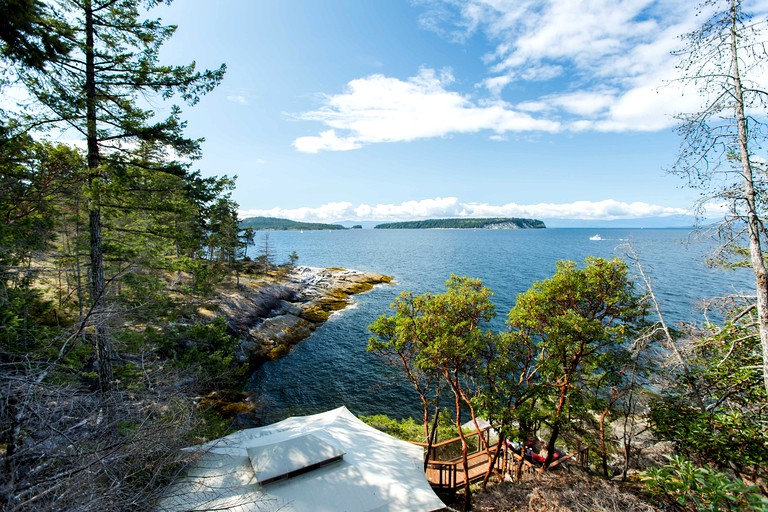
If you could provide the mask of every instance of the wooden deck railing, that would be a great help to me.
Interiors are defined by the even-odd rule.
[[[484,478],[498,446],[498,440],[492,437],[493,431],[489,427],[482,430],[464,434],[468,445],[468,471],[465,472],[461,457],[461,439],[458,437],[435,444],[430,447],[427,455],[426,476],[432,487],[439,490],[455,490],[463,487],[467,479],[471,484]],[[569,460],[576,460],[583,466],[588,456],[589,446],[580,446],[577,450],[552,462],[548,469],[553,469]],[[508,456],[511,463],[519,462],[521,458],[521,453],[503,448],[492,471],[503,472],[506,466],[505,462]],[[538,467],[527,460],[523,460],[523,470],[532,474],[538,471]],[[427,443],[411,442],[427,450]]]
[[[426,474],[428,480],[433,487],[438,489],[451,490],[457,489],[463,486],[467,480],[474,482],[482,479],[485,475],[493,455],[497,448],[497,440],[492,440],[490,427],[477,432],[464,434],[468,445],[468,475],[464,470],[461,458],[461,439],[458,437],[432,445],[428,454]],[[497,458],[496,469],[500,469],[504,456]],[[415,442],[414,443],[427,449],[428,444]]]

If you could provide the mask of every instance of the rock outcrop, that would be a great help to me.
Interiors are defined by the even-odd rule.
[[[222,293],[217,302],[217,308],[227,317],[230,328],[241,340],[235,355],[242,364],[258,365],[264,361],[278,358],[286,354],[299,342],[306,338],[334,312],[343,309],[350,304],[352,295],[370,290],[377,284],[392,282],[392,278],[387,275],[337,268],[298,267],[278,283],[245,282],[236,292]]]

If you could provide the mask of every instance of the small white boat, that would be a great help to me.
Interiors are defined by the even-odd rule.
[[[601,236],[598,234],[596,234],[588,238],[591,240],[596,241],[603,240]]]

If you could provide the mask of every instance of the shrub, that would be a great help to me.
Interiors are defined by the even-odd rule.
[[[670,458],[670,462],[663,466],[649,469],[641,474],[641,478],[652,494],[672,501],[675,507],[681,510],[702,511],[736,510],[751,511],[768,511],[768,501],[755,486],[748,486],[741,481],[731,479],[727,474],[704,467],[699,467],[682,457],[675,456]]]

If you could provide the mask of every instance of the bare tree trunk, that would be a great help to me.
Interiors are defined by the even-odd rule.
[[[737,123],[739,155],[744,179],[745,197],[751,261],[756,280],[756,292],[759,330],[762,350],[762,366],[764,386],[768,394],[768,275],[763,257],[761,246],[761,222],[758,216],[756,204],[756,192],[754,186],[754,177],[748,149],[748,131],[742,82],[739,65],[737,23],[738,15],[738,0],[731,0],[730,37],[731,65],[731,75],[735,105],[735,114]]]
[[[632,366],[630,390],[624,405],[624,411],[622,439],[624,451],[624,462],[622,474],[622,483],[627,480],[631,457],[632,442],[634,435],[635,423],[634,419],[630,421],[630,416],[635,413],[634,405],[635,375],[636,365]]]
[[[547,446],[547,455],[536,477],[540,478],[547,469],[553,460],[554,457],[555,445],[559,435],[561,415],[565,407],[568,395],[568,390],[570,386],[570,378],[566,376],[565,380],[560,385],[560,394],[554,417],[553,427]]]
[[[542,465],[537,474],[537,479],[543,476],[544,472],[548,469],[554,458],[554,455],[556,442],[559,436],[560,426],[560,420],[558,414],[554,423],[547,445],[547,455]]]
[[[499,456],[501,452],[504,439],[502,435],[500,435],[496,448],[490,459],[487,471],[482,482],[482,488],[486,489],[488,482],[497,462]],[[502,472],[502,478],[499,478],[501,482],[503,479],[503,470]]]
[[[547,469],[553,460],[556,442],[559,436],[561,414],[564,408],[567,397],[567,390],[570,384],[569,378],[562,385],[559,399],[555,414],[555,419],[553,423],[553,427],[551,433],[547,446],[547,455],[542,465],[537,474],[537,478],[540,478]]]
[[[521,450],[520,458],[515,468],[515,482],[519,484],[522,480],[522,475],[523,469],[525,462],[525,449],[524,446]]]
[[[674,339],[667,325],[656,297],[650,280],[645,273],[643,267],[633,246],[629,243],[628,248],[629,254],[635,262],[648,291],[648,294],[652,302],[665,338],[667,347],[671,350],[686,377],[686,381],[693,395],[696,399],[697,405],[702,412],[706,412],[706,407],[703,401],[700,390],[694,379],[687,363],[678,349]]]
[[[103,396],[110,395],[113,379],[111,353],[111,346],[107,321],[106,294],[106,284],[104,274],[104,262],[103,255],[101,213],[97,197],[91,197],[89,201],[89,214],[91,299],[93,304],[92,311],[95,333],[95,350],[97,358],[100,390]],[[98,143],[96,106],[97,101],[95,61],[93,8],[90,0],[85,2],[86,56],[86,80],[85,85],[87,133],[87,160],[89,172],[89,179],[92,183],[99,180],[100,162]]]

